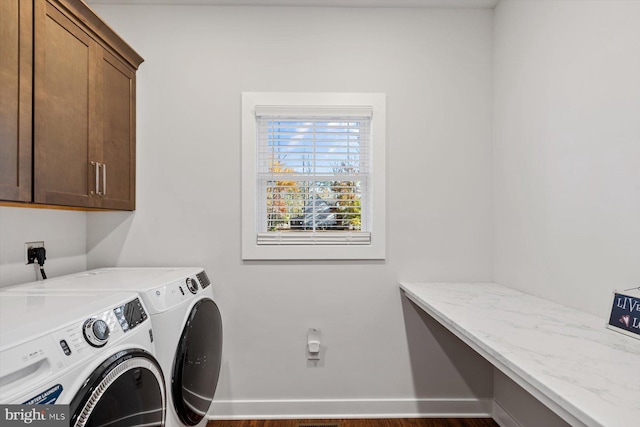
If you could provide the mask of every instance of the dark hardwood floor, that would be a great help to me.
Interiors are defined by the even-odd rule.
[[[206,427],[326,427],[368,427],[499,427],[497,423],[491,419],[465,419],[449,418],[445,419],[427,418],[413,418],[409,419],[347,419],[325,420],[243,420],[226,421],[222,420],[210,421]]]

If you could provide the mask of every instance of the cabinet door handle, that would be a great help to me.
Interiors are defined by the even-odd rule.
[[[100,191],[100,187],[99,182],[100,172],[99,174],[100,169],[103,165],[102,163],[98,162],[95,163],[97,164],[96,171],[96,177],[97,175],[96,184],[96,188],[97,186],[96,192],[97,196],[102,197],[103,195],[102,191]]]
[[[105,196],[106,196],[107,192],[107,166],[106,164],[102,164],[103,178],[103,190],[102,195]]]
[[[95,190],[90,192],[92,195],[95,194],[99,196],[100,195],[99,186],[99,179],[100,179],[99,175],[100,163],[98,162],[93,162],[92,160],[91,165],[95,167]]]

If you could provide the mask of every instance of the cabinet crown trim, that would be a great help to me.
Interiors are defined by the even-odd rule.
[[[52,4],[64,8],[72,15],[76,17],[86,28],[105,44],[109,46],[131,66],[136,70],[144,60],[130,45],[126,42],[107,24],[82,0],[47,0]]]

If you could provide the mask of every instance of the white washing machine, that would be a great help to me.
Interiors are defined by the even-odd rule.
[[[89,290],[62,293],[58,292],[17,290],[6,293],[3,289],[0,293],[0,404],[69,404],[69,425],[73,427],[110,426],[164,426],[166,418],[166,388],[160,364],[154,356],[155,350],[150,319],[138,294],[134,292],[108,292]]]
[[[202,268],[107,268],[11,287],[7,291],[24,289],[68,292],[86,289],[113,290],[132,290],[138,292],[148,311],[153,325],[157,357],[165,377],[167,391],[167,426],[174,427],[206,425],[206,416],[214,396],[220,371],[222,344],[222,322],[220,312],[215,302],[211,282]]]

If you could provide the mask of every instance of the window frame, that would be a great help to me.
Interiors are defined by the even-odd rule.
[[[386,235],[385,228],[385,185],[386,95],[382,93],[285,93],[263,92],[242,92],[242,260],[249,260],[362,259],[384,259]],[[261,245],[257,244],[258,226],[258,213],[257,198],[258,188],[256,163],[257,159],[257,150],[256,109],[262,107],[298,108],[302,111],[311,108],[341,108],[368,107],[372,109],[371,128],[371,189],[370,193],[371,225],[371,243],[367,245],[315,245],[310,241],[308,245]]]

